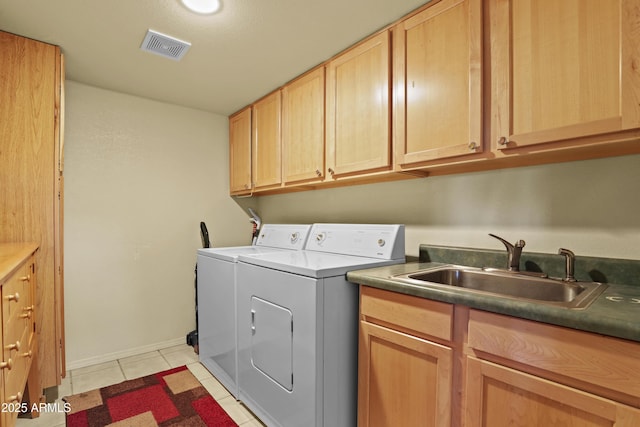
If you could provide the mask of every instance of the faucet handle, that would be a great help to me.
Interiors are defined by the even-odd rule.
[[[501,241],[509,251],[513,250],[515,248],[523,248],[526,244],[524,240],[518,240],[515,244],[515,245],[512,244],[506,240],[494,234],[490,233],[488,235]]]
[[[559,248],[558,255],[563,255],[565,258],[565,276],[564,280],[571,282],[577,281],[574,276],[575,262],[575,254],[571,250],[563,248]]]

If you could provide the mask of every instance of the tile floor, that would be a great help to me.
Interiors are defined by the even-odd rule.
[[[185,344],[138,355],[83,368],[76,369],[69,372],[58,388],[59,398],[99,388],[184,365],[188,368],[238,425],[242,427],[263,427],[262,423],[245,407],[240,403],[198,362],[198,358],[193,349]],[[33,419],[18,419],[15,427],[65,427],[65,416],[63,412],[50,412],[41,414],[39,418]],[[61,408],[63,403],[58,403]]]

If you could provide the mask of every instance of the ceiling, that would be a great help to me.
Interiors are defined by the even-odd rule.
[[[60,46],[65,56],[66,79],[88,85],[226,115],[234,112],[423,4],[428,0],[222,0],[222,9],[214,15],[197,15],[186,10],[178,0],[23,0],[0,0],[0,29]],[[192,46],[180,62],[139,50],[148,28],[190,42]]]

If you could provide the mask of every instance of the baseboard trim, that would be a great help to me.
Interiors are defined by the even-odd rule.
[[[147,345],[112,353],[103,354],[98,356],[88,358],[74,361],[67,361],[66,367],[68,371],[111,361],[127,357],[134,356],[145,353],[183,344],[185,344],[185,338],[182,337],[171,340]]]

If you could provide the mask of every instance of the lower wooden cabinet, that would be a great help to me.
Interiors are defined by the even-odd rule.
[[[466,408],[465,427],[542,426],[546,427],[561,426],[599,427],[604,426],[629,427],[640,425],[640,410],[632,407],[545,379],[489,362],[469,357],[467,361]]]
[[[425,328],[433,328],[436,335],[447,334],[438,324],[451,325],[450,305],[387,292],[369,288],[362,288],[359,352],[358,426],[449,426],[451,416],[452,348],[426,339]],[[402,316],[416,310],[424,310],[420,316]],[[424,304],[435,306],[435,310],[430,311]],[[394,301],[385,301],[385,297],[391,297]]]
[[[358,385],[358,426],[438,426],[491,427],[518,426],[522,427],[607,426],[625,427],[640,426],[640,343],[473,309],[368,287],[361,285]]]
[[[2,348],[0,367],[0,405],[2,410],[0,414],[0,426],[5,427],[13,426],[19,412],[28,406],[26,402],[40,403],[40,382],[39,371],[33,362],[37,352],[37,335],[34,328],[36,313],[35,301],[36,291],[36,269],[34,251],[38,248],[34,245],[15,245],[5,244],[0,246],[0,278],[1,312],[2,327],[0,337]],[[25,397],[25,385],[29,384],[29,396]]]

